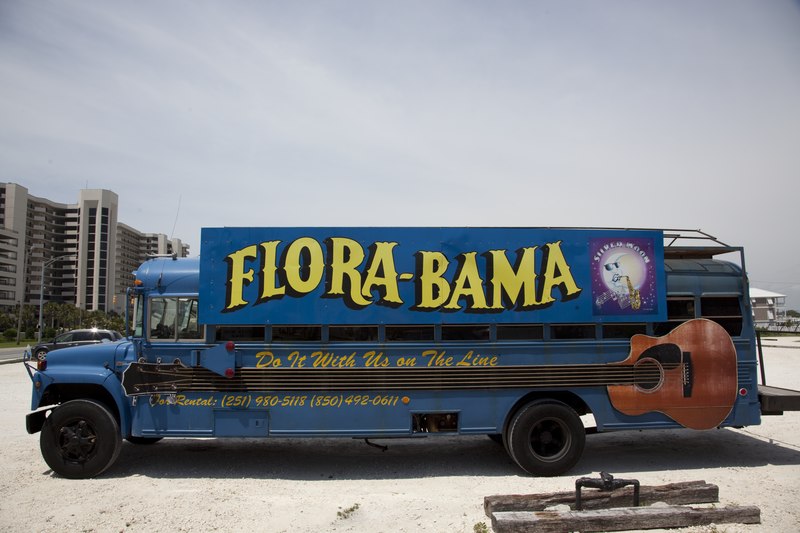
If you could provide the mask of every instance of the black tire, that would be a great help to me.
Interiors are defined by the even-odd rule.
[[[140,445],[149,445],[154,444],[162,440],[162,437],[148,437],[134,436],[130,436],[124,439],[133,444]]]
[[[585,430],[577,413],[567,405],[556,401],[538,401],[526,405],[515,414],[508,427],[508,432],[506,441],[509,454],[522,469],[531,474],[541,476],[553,476],[563,474],[573,467],[581,457],[585,444]]]
[[[61,476],[71,479],[81,479],[94,477],[105,471],[118,458],[122,441],[118,422],[111,412],[102,404],[89,400],[72,400],[57,407],[45,421],[40,435],[40,446],[43,457],[52,470]]]
[[[44,349],[40,349],[36,351],[34,355],[37,360],[41,361],[45,360],[48,353],[48,350]]]

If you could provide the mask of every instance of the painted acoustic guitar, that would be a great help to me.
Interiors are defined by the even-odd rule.
[[[626,360],[612,365],[633,366],[635,373],[641,376],[631,384],[611,385],[607,387],[612,406],[626,415],[639,415],[650,412],[661,412],[686,427],[694,429],[710,429],[718,426],[730,413],[736,398],[738,382],[736,352],[731,338],[722,326],[707,319],[693,319],[682,324],[665,336],[656,338],[643,335],[634,335],[631,340],[631,352]]]
[[[622,413],[634,416],[652,412],[663,413],[684,426],[695,429],[709,429],[717,426],[727,417],[736,399],[737,383],[736,353],[731,338],[721,326],[707,319],[695,319],[684,323],[663,337],[632,336],[629,356],[621,362],[604,364],[512,365],[480,367],[460,366],[439,367],[331,368],[239,368],[231,376],[222,376],[202,367],[187,367],[178,360],[167,364],[140,362],[132,363],[123,373],[122,385],[128,396],[198,392],[297,391],[372,391],[525,389],[529,388],[564,389],[579,387],[606,387],[613,406]]]

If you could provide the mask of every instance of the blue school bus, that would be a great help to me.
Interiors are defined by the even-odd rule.
[[[348,437],[366,439],[484,434],[503,444],[510,457],[527,473],[544,476],[565,473],[580,460],[587,432],[684,427],[698,430],[759,424],[761,415],[755,338],[743,252],[699,231],[559,228],[329,228],[204,228],[200,258],[159,257],[148,260],[135,273],[127,338],[118,342],[56,351],[26,364],[33,383],[32,412],[26,419],[29,433],[39,432],[42,457],[55,472],[70,479],[100,475],[116,460],[124,439],[136,444],[154,443],[165,437]]]

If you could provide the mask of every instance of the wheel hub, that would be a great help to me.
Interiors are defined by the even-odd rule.
[[[567,435],[562,427],[556,421],[550,420],[538,424],[533,430],[531,436],[531,446],[535,454],[543,459],[551,460],[558,457],[564,453],[567,447]]]
[[[73,424],[62,428],[60,434],[60,446],[64,459],[68,461],[81,463],[86,462],[93,452],[96,440],[96,436],[89,425],[83,420]]]

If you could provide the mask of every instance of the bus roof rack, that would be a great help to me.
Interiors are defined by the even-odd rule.
[[[715,256],[730,253],[742,253],[742,247],[736,247],[725,243],[713,236],[699,229],[663,229],[665,257],[673,259],[709,259]]]
[[[575,228],[553,227],[551,229],[576,229],[636,231],[659,231],[663,233],[665,258],[672,259],[710,259],[716,256],[731,253],[739,253],[743,264],[743,247],[730,245],[699,229],[671,229],[659,228],[605,227],[601,228],[595,227]]]
[[[171,258],[176,261],[177,257],[178,257],[176,252],[171,253],[162,254],[154,253],[145,255],[147,259],[164,258]]]

